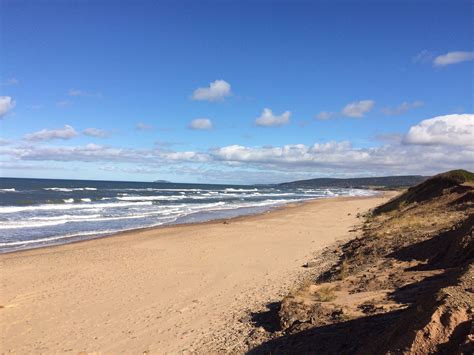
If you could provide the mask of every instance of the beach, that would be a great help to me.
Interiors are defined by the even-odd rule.
[[[373,197],[344,197],[325,199],[290,205],[261,214],[211,222],[146,229],[121,233],[111,237],[0,255],[1,273],[0,313],[1,352],[6,353],[137,353],[163,353],[233,351],[218,348],[224,337],[228,345],[246,340],[239,338],[240,317],[246,312],[261,309],[268,303],[280,298],[309,270],[302,267],[314,254],[335,242],[355,236],[350,230],[360,221],[357,216],[387,200],[391,194],[381,194]]]

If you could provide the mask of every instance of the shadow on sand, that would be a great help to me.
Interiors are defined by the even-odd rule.
[[[471,262],[474,256],[471,250],[457,251],[454,247],[456,238],[460,238],[470,233],[469,230],[472,226],[473,219],[471,215],[467,220],[455,230],[441,233],[432,238],[400,249],[388,256],[401,261],[414,260],[422,260],[427,262],[405,271],[440,270],[439,274],[427,277],[421,280],[395,289],[388,297],[398,303],[408,305],[405,309],[388,312],[382,314],[372,315],[328,325],[307,329],[293,333],[289,331],[284,335],[266,342],[249,351],[248,355],[263,354],[377,354],[384,353],[393,340],[404,337],[409,343],[411,334],[407,334],[407,328],[413,327],[418,330],[430,321],[431,312],[436,303],[436,295],[439,290],[445,287],[456,284],[458,278],[466,270],[452,267]],[[264,327],[267,331],[274,332],[281,329],[278,316],[279,303],[271,303],[265,312],[253,314],[252,319],[256,325]],[[468,334],[470,329],[470,323],[461,323],[455,330],[449,342],[440,347],[441,353],[450,353],[453,349],[453,345]],[[430,312],[418,312],[421,306]]]

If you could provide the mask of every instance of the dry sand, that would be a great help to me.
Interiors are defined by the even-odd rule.
[[[301,267],[316,252],[336,241],[350,236],[349,229],[358,222],[356,215],[385,201],[386,195],[367,198],[342,198],[314,201],[287,207],[259,215],[192,225],[176,226],[123,233],[116,236],[66,245],[0,255],[1,270],[0,309],[0,351],[4,353],[72,353],[87,352],[140,354],[147,351],[151,353],[179,353],[186,349],[206,353],[223,337],[236,343],[244,341],[245,333],[240,333],[238,318],[248,310],[262,309],[267,302],[280,299],[307,270]]]

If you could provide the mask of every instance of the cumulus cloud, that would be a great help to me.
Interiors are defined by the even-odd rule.
[[[222,100],[226,97],[231,95],[231,85],[227,82],[223,80],[216,80],[210,83],[209,87],[199,88],[194,91],[192,95],[192,100],[205,101],[217,101]]]
[[[138,122],[135,127],[137,130],[144,131],[150,131],[154,129],[154,127],[152,125],[141,122]]]
[[[372,100],[361,100],[363,101],[354,102],[347,104],[342,110],[342,114],[348,117],[357,118],[361,118],[375,106],[375,102]]]
[[[420,123],[410,128],[403,141],[408,144],[429,145],[435,145],[440,144],[445,145],[468,146],[474,146],[474,114],[450,114],[452,115],[439,116],[421,121]]]
[[[433,62],[433,65],[438,67],[443,66],[455,64],[463,62],[468,61],[474,60],[474,52],[470,51],[453,51],[436,57]]]
[[[89,136],[101,138],[109,137],[110,133],[104,130],[95,128],[87,128],[83,130],[83,134]]]
[[[318,120],[326,120],[331,119],[334,115],[334,113],[325,111],[323,111],[318,114],[317,114],[315,118]]]
[[[145,163],[153,165],[165,163],[184,162],[189,162],[194,163],[207,161],[208,157],[206,154],[192,151],[173,151],[158,149],[138,149],[120,148],[101,145],[90,143],[90,144],[79,146],[56,146],[34,145],[25,145],[14,147],[0,147],[0,155],[6,155],[18,159],[40,161],[57,161],[68,162],[72,161],[85,162],[108,162],[133,163]]]
[[[28,141],[47,141],[55,139],[60,139],[67,140],[78,136],[78,132],[70,125],[66,125],[62,128],[56,129],[51,130],[45,129],[32,133],[25,135],[24,139]]]
[[[108,166],[127,167],[131,165],[150,169],[167,167],[171,172],[184,171],[193,171],[193,179],[205,179],[210,170],[225,171],[228,177],[237,171],[241,174],[238,179],[245,182],[246,176],[256,182],[264,182],[317,176],[322,174],[329,175],[383,175],[398,174],[402,171],[407,174],[431,174],[446,170],[457,168],[474,169],[474,146],[472,139],[474,132],[474,114],[454,114],[431,118],[413,126],[402,137],[396,134],[377,137],[384,145],[369,147],[356,147],[347,141],[306,144],[293,144],[277,146],[259,146],[231,145],[218,147],[205,151],[180,151],[164,149],[158,145],[148,149],[131,149],[92,144],[76,146],[47,145],[29,141],[14,142],[5,146],[0,146],[0,156],[16,161],[37,161],[78,162],[97,163]],[[264,176],[266,180],[256,181],[258,176]],[[221,182],[225,179],[224,175],[220,175]],[[268,179],[269,174],[274,177]]]
[[[274,115],[271,109],[265,107],[260,117],[258,117],[255,121],[256,125],[264,127],[279,126],[285,125],[285,124],[289,123],[291,113],[290,111],[286,111],[284,112],[280,115]]]
[[[270,147],[254,147],[234,145],[216,148],[204,153],[190,151],[184,152],[173,151],[124,149],[91,144],[84,146],[48,146],[0,147],[0,155],[7,156],[26,161],[91,162],[124,164],[131,163],[149,167],[162,167],[166,164],[175,169],[178,163],[196,166],[197,171],[195,177],[199,174],[205,177],[207,167],[214,166],[218,169],[235,170],[235,169],[260,171],[266,174],[273,174],[275,178],[291,172],[292,176],[305,174],[309,177],[319,174],[346,174],[351,175],[398,174],[402,171],[408,173],[429,174],[455,168],[473,169],[474,165],[474,148],[467,146],[461,148],[458,146],[390,144],[381,147],[365,148],[354,147],[348,142],[329,142],[310,145],[299,144]],[[199,165],[205,163],[205,167]]]
[[[16,104],[12,97],[8,96],[0,96],[0,118],[2,118],[7,115],[8,112],[14,108]]]
[[[248,147],[237,145],[233,145],[214,149],[211,154],[215,159],[229,162],[241,162],[263,164],[275,164],[283,166],[287,165],[316,165],[322,163],[330,164],[333,163],[338,165],[344,162],[351,161],[352,163],[366,161],[371,157],[365,151],[352,149],[349,141],[338,142],[318,143],[310,146],[302,144],[286,145],[279,147],[265,146],[267,147]]]
[[[211,120],[206,118],[197,118],[199,119],[195,119],[189,124],[189,128],[195,130],[209,130],[213,128],[213,125]]]
[[[468,147],[461,150],[457,147],[451,147],[431,146],[427,149],[426,147],[410,145],[390,144],[382,147],[366,148],[355,148],[348,142],[331,142],[323,144],[305,145],[301,144],[276,147],[248,147],[235,145],[215,149],[212,153],[213,159],[235,164],[239,166],[250,166],[261,170],[310,172],[347,173],[352,175],[362,171],[366,174],[397,174],[401,171],[412,173],[428,174],[445,170],[462,167],[470,169],[474,166],[474,150]]]
[[[94,162],[113,161],[130,162],[139,161],[146,156],[140,156],[140,151],[118,148],[107,147],[100,145],[91,143],[84,146],[27,146],[16,148],[16,154],[24,160],[33,160],[38,161],[42,160],[49,161],[71,161]]]
[[[418,101],[410,102],[404,102],[399,105],[395,107],[386,107],[382,108],[382,112],[386,115],[401,115],[406,113],[410,110],[413,109],[418,108],[424,105],[425,104],[421,101],[416,100]]]

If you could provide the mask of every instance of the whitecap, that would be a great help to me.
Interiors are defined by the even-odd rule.
[[[181,195],[177,195],[179,196],[127,196],[117,197],[118,200],[129,201],[154,201],[167,200],[171,201],[184,199],[188,197]]]
[[[251,189],[245,189],[241,188],[237,189],[233,188],[227,188],[223,191],[234,192],[249,192],[258,191],[258,189],[257,188]]]
[[[91,204],[49,204],[30,206],[0,206],[0,214],[9,213],[13,213],[26,211],[47,210],[59,210],[82,209],[87,209],[87,210],[107,208],[114,208],[145,205],[152,205],[152,202],[142,201],[144,202],[121,202],[113,203]]]

